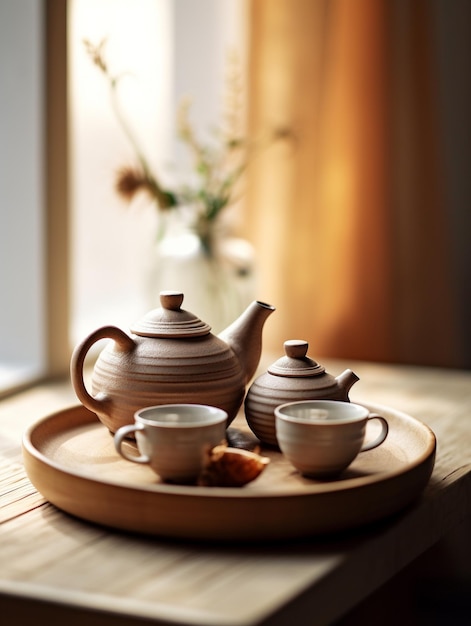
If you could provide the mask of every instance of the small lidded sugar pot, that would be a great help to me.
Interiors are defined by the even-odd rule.
[[[260,441],[271,446],[278,447],[275,428],[275,408],[281,404],[303,400],[330,400],[349,401],[348,395],[350,388],[360,379],[349,368],[336,377],[326,373],[325,368],[307,356],[308,342],[301,340],[289,340],[284,343],[285,355],[279,359],[269,367],[267,372],[255,379],[248,391],[245,401],[245,413],[248,425]]]

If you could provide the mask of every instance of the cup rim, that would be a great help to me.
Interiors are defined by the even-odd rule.
[[[336,425],[349,424],[364,421],[369,416],[369,410],[362,405],[355,403],[345,401],[333,400],[301,400],[281,404],[275,408],[275,414],[276,418],[286,422],[301,424],[314,424],[317,426],[322,426],[331,427]],[[287,407],[305,405],[313,405],[313,408],[318,408],[322,405],[329,407],[341,404],[348,405],[362,412],[349,417],[337,418],[334,420],[330,420],[311,418],[307,418],[288,414],[283,412]]]
[[[162,404],[143,407],[135,412],[134,417],[135,421],[148,425],[175,429],[182,428],[194,428],[215,425],[225,422],[228,418],[227,412],[221,408],[209,405],[194,403],[173,403],[171,404]],[[198,415],[190,421],[178,422],[167,422],[156,418],[152,419],[141,414],[152,411],[161,412],[170,412],[173,408],[175,413],[179,409],[189,409],[196,411],[206,411],[204,419]]]

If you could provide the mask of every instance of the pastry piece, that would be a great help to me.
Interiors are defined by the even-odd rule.
[[[229,447],[223,444],[215,447],[210,451],[206,465],[198,480],[198,484],[202,486],[241,487],[257,478],[269,463],[269,459],[254,452],[242,449]]]

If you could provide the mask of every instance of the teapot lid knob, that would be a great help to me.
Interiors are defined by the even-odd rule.
[[[198,337],[206,335],[210,333],[211,327],[193,314],[181,308],[184,297],[184,293],[177,291],[163,291],[159,293],[160,299],[161,307],[148,312],[145,316],[136,322],[130,329],[132,333],[145,337],[179,338]]]
[[[308,342],[303,340],[293,339],[284,342],[285,356],[281,358],[268,368],[268,372],[277,376],[292,377],[310,377],[325,373],[325,368],[313,360],[306,356],[309,346]]]
[[[173,291],[161,291],[159,295],[160,301],[162,307],[168,310],[172,310],[176,311],[180,310],[185,295],[181,292]]]

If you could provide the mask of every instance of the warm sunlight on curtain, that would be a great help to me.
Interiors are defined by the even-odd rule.
[[[448,223],[445,211],[443,176],[430,9],[430,2],[397,3],[384,0],[253,0],[250,4],[249,125],[256,134],[268,125],[292,130],[293,139],[266,150],[250,170],[247,199],[247,220],[260,260],[260,297],[277,305],[277,313],[267,325],[265,340],[267,347],[280,351],[286,338],[308,339],[312,358],[333,357],[458,366],[462,365],[451,276]]]

